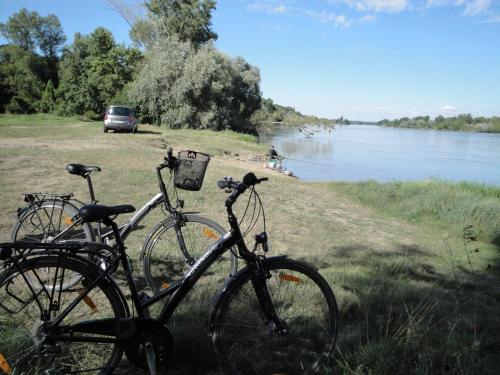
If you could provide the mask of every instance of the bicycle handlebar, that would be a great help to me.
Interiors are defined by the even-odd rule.
[[[178,166],[178,162],[177,158],[173,156],[173,151],[171,146],[170,145],[167,149],[167,154],[164,158],[165,162],[162,163],[157,166],[157,170],[161,170],[165,168],[168,168],[172,170],[176,168]]]
[[[249,188],[258,184],[265,181],[269,181],[267,177],[261,178],[257,178],[255,174],[249,171],[243,178],[242,182],[237,181],[233,181],[232,177],[226,177],[222,180],[218,180],[217,184],[220,189],[228,189],[233,190],[231,194],[226,200],[226,206],[230,207],[235,202],[237,198]]]

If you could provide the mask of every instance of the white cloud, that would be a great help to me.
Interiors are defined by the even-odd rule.
[[[444,105],[443,104],[440,108],[441,111],[448,112],[454,112],[458,109],[452,105],[448,104]]]
[[[491,4],[491,0],[473,0],[465,3],[465,8],[464,13],[468,15],[476,15],[484,12],[489,9],[489,8]]]
[[[329,12],[324,10],[320,11],[315,11],[298,7],[273,4],[269,2],[262,1],[256,2],[248,6],[247,9],[256,12],[279,15],[284,14],[296,16],[305,16],[316,20],[322,23],[333,23],[336,27],[345,28],[349,27],[353,21],[349,19],[346,15]]]
[[[314,19],[316,19],[323,23],[332,23],[338,27],[350,27],[351,21],[343,14],[339,15],[325,11],[317,12],[309,10],[306,10],[305,13],[308,16]]]
[[[288,12],[288,8],[284,5],[283,4],[279,5],[273,5],[265,3],[259,3],[261,2],[257,3],[249,4],[248,9],[259,12],[273,14],[284,14]]]
[[[484,21],[482,22],[485,23],[500,23],[500,15],[494,15]]]
[[[490,10],[492,4],[492,0],[425,0],[425,8],[442,7],[447,6],[464,7],[463,13],[469,16],[473,16],[486,13]]]
[[[330,0],[329,3],[334,4],[346,4],[351,7],[361,12],[365,12],[372,11],[377,12],[394,13],[398,13],[407,9],[410,7],[410,0]]]
[[[361,23],[366,23],[374,21],[377,18],[374,15],[368,14],[359,18],[358,22]]]

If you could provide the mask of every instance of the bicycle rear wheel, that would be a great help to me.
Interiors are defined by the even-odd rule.
[[[21,214],[12,231],[11,236],[11,241],[16,242],[20,241],[31,242],[78,241],[93,241],[94,238],[92,228],[89,223],[73,226],[72,218],[78,213],[78,208],[70,202],[59,199],[47,199],[42,202],[34,205]]]
[[[96,266],[78,258],[45,256],[26,260],[0,274],[0,327],[1,335],[0,350],[16,374],[63,374],[71,373],[94,374],[110,374],[118,366],[123,350],[118,343],[104,343],[102,335],[75,333],[73,337],[85,340],[100,340],[102,342],[60,341],[57,328],[52,329],[48,328],[58,314],[71,304],[87,287],[100,271]],[[88,320],[109,318],[114,319],[127,317],[128,310],[114,283],[107,279],[103,279],[75,306],[58,327],[71,325]],[[70,288],[59,288],[55,285],[66,283],[65,279],[80,281]],[[53,285],[48,292],[42,288],[46,285]],[[40,280],[36,286],[29,281]]]
[[[175,229],[173,220],[169,219],[157,225],[148,237],[143,248],[141,255],[145,279],[148,286],[156,293],[182,279],[185,273],[192,265],[208,248],[214,242],[224,235],[225,230],[215,222],[197,215],[185,214],[182,218],[181,230],[183,239],[185,243],[187,254],[183,254]],[[198,281],[198,287],[204,284],[211,289],[212,297],[229,275],[236,273],[237,267],[237,259],[230,251],[220,257],[211,267],[207,273]]]
[[[269,272],[269,278],[265,281],[279,321],[278,325],[266,317],[256,296],[253,280],[257,274],[249,269],[242,270],[228,286],[219,299],[213,313],[210,328],[210,334],[218,357],[225,369],[232,374],[313,374],[322,369],[336,342],[338,319],[338,310],[335,298],[328,284],[318,272],[306,264],[282,258],[276,258],[263,261],[264,269]]]

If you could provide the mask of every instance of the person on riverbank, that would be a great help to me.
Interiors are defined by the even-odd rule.
[[[269,150],[267,154],[268,158],[267,160],[266,167],[268,167],[274,169],[281,169],[281,164],[278,153],[277,152],[274,147],[274,145],[271,145]]]

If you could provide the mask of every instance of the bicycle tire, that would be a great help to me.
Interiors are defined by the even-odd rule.
[[[265,317],[254,290],[252,280],[256,275],[255,271],[245,268],[236,275],[221,293],[213,311],[210,327],[210,334],[218,359],[226,371],[231,374],[314,374],[322,369],[336,342],[338,321],[338,309],[334,294],[325,279],[313,268],[303,263],[283,258],[270,258],[262,262],[264,269],[269,272],[270,277],[265,281],[279,318],[287,328],[286,332],[276,332],[276,328]]]
[[[46,280],[58,280],[55,269],[59,266],[59,277],[67,275],[73,279],[81,280],[80,285],[76,285],[70,289],[52,288],[57,290],[53,298],[40,290],[35,289],[42,308],[48,308],[50,301],[59,303],[59,312],[64,310],[85,288],[85,282],[90,282],[99,271],[98,267],[78,257],[43,256],[25,260],[10,268],[0,275],[0,311],[5,311],[0,316],[1,340],[0,351],[9,363],[14,373],[31,374],[49,373],[53,374],[74,373],[95,374],[111,374],[119,364],[123,351],[120,345],[116,343],[74,342],[60,341],[53,337],[50,344],[43,345],[43,331],[42,312],[22,274],[28,275],[32,279],[40,276]],[[117,319],[129,316],[128,308],[122,294],[114,282],[109,278],[103,278],[75,308],[63,320],[62,325],[73,324],[91,319]],[[85,334],[84,338],[91,338],[92,334]],[[49,325],[55,316],[50,316]],[[103,362],[101,367],[97,362]]]
[[[71,220],[78,212],[78,207],[71,203],[60,199],[47,199],[42,203],[26,210],[26,212],[22,213],[15,224],[11,233],[11,242],[23,241],[26,242],[52,242],[54,237],[72,224]],[[89,223],[85,223],[75,227],[57,239],[57,241],[86,241],[90,242],[94,240],[93,229]]]
[[[144,277],[149,288],[156,293],[180,280],[191,266],[180,249],[175,232],[173,219],[169,218],[156,225],[148,236],[141,252],[141,260],[143,264]],[[205,251],[208,247],[226,232],[220,225],[211,220],[192,214],[183,214],[182,219],[184,224],[181,228],[186,246],[190,256],[197,260]],[[211,275],[218,279],[215,284],[222,283],[231,275],[237,272],[237,258],[231,251],[221,256],[204,276]],[[220,284],[211,291],[220,290]]]

